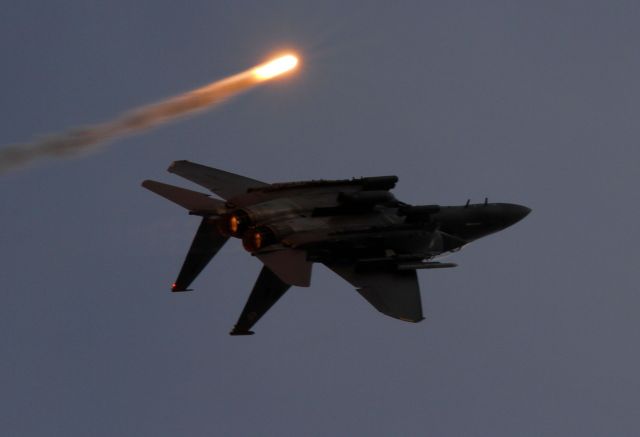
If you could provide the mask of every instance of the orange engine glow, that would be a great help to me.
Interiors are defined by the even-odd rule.
[[[272,230],[267,227],[259,227],[261,228],[251,229],[246,232],[243,237],[243,245],[246,250],[253,253],[259,250],[276,242],[276,239]]]
[[[240,237],[250,225],[250,220],[246,213],[240,209],[231,213],[222,215],[217,221],[217,225],[219,232],[223,235],[227,236]]]
[[[262,248],[265,242],[264,236],[261,231],[253,229],[249,231],[244,235],[243,240],[243,245],[246,250],[250,252],[254,252]]]
[[[229,220],[229,229],[233,235],[237,233],[240,226],[240,221],[238,217],[236,215],[232,215]]]

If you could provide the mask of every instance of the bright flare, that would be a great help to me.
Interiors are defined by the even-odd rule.
[[[75,129],[55,135],[51,135],[28,144],[18,144],[0,148],[0,175],[5,172],[27,164],[40,157],[51,156],[62,156],[89,150],[99,143],[155,127],[166,123],[197,111],[213,107],[236,95],[246,91],[295,68],[299,62],[298,57],[290,52],[270,61],[221,79],[199,88],[153,104],[135,109],[106,122]],[[243,225],[241,218],[237,218],[238,233]]]
[[[253,73],[254,77],[259,80],[267,80],[291,70],[295,68],[299,62],[297,57],[292,54],[287,54],[254,68]]]

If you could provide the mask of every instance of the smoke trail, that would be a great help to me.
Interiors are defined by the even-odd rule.
[[[49,136],[41,140],[27,144],[17,144],[0,149],[0,174],[4,173],[25,165],[41,157],[50,156],[63,156],[90,150],[100,143],[122,136],[145,130],[168,122],[194,112],[215,106],[229,98],[294,68],[298,61],[294,55],[286,55],[269,62],[194,90],[158,103],[132,110],[111,121],[65,132],[61,134]]]

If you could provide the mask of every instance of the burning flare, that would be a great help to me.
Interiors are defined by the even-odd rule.
[[[299,62],[298,57],[292,54],[286,54],[272,60],[242,72],[214,82],[199,88],[154,104],[132,110],[110,121],[64,132],[60,134],[50,135],[32,143],[11,145],[0,149],[0,174],[11,170],[44,156],[63,156],[93,149],[96,145],[118,137],[142,131],[174,120],[197,111],[211,108],[234,96],[294,69]]]
[[[261,81],[270,79],[285,73],[295,68],[299,62],[297,57],[292,54],[288,54],[279,57],[254,68],[252,71],[255,78]]]

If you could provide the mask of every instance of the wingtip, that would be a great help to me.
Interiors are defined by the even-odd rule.
[[[181,286],[175,283],[173,283],[171,287],[171,291],[174,292],[181,292],[192,291],[192,289],[185,288],[184,286]]]
[[[168,168],[167,171],[173,173],[176,166],[177,166],[184,163],[188,163],[190,161],[184,160],[175,160],[177,161],[173,161]]]

